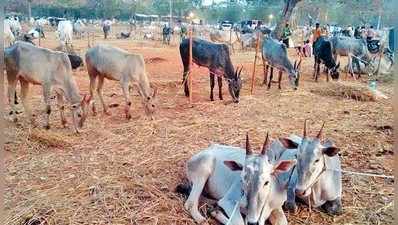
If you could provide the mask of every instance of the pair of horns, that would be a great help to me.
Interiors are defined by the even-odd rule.
[[[300,59],[297,64],[297,59],[294,63],[294,69],[298,69],[300,67],[302,60],[300,56]]]
[[[243,67],[242,65],[239,70],[239,67],[240,66],[238,66],[235,73],[236,73],[237,76],[240,75],[243,68]]]
[[[306,138],[307,136],[307,120],[309,119],[305,119],[304,124],[303,134],[303,138]],[[324,121],[323,123],[320,130],[316,136],[317,139],[321,139],[323,130],[325,123]]]
[[[248,131],[246,134],[246,155],[252,155],[253,153],[253,152],[250,145]],[[265,155],[268,148],[269,138],[269,134],[268,131],[263,145],[263,147],[261,153],[261,155]]]

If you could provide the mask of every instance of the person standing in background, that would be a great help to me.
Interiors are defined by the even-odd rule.
[[[288,23],[287,22],[284,28],[283,27],[282,36],[282,42],[287,46],[285,47],[289,48],[289,37],[290,37],[292,33]]]
[[[102,24],[102,26],[104,34],[104,39],[107,39],[109,33],[111,28],[112,22],[109,18],[105,20],[104,20]]]

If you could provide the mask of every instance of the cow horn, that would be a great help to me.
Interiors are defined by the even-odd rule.
[[[267,131],[266,139],[265,139],[261,153],[263,155],[265,155],[267,150],[267,148],[269,141],[269,134]]]
[[[294,63],[294,69],[296,69],[297,60],[295,60]]]
[[[306,138],[307,136],[306,123],[307,125],[307,119],[305,119],[304,124],[303,134],[303,138]]]
[[[325,122],[323,122],[322,126],[317,136],[315,137],[318,139],[320,139],[322,135],[323,127],[324,129]]]
[[[246,136],[246,155],[251,155],[253,153],[251,149],[251,147],[249,141],[249,136],[247,131]]]
[[[241,66],[241,67],[238,74],[240,77],[241,71],[242,73],[243,66]]]

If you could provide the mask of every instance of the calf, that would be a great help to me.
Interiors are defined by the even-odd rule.
[[[322,141],[322,132],[323,126],[315,138],[307,137],[306,124],[304,124],[304,130],[302,138],[293,134],[288,138],[281,138],[279,144],[283,146],[282,152],[280,160],[297,159],[297,165],[293,171],[288,186],[287,201],[285,205],[288,209],[294,212],[298,209],[295,202],[296,196],[308,204],[311,200],[314,207],[319,207],[327,213],[332,215],[341,214],[342,210],[342,204],[341,200],[342,192],[341,163],[338,155],[339,149],[330,140]],[[277,148],[271,147],[272,151]]]
[[[288,58],[286,46],[278,41],[270,37],[266,36],[263,38],[262,55],[264,70],[264,79],[263,84],[267,84],[267,78],[269,65],[271,66],[270,77],[268,84],[268,89],[270,89],[273,76],[273,67],[279,69],[278,89],[281,89],[282,71],[286,71],[288,73],[288,77],[291,84],[295,91],[298,86],[300,73],[299,70],[301,63],[301,59],[298,64],[296,61],[293,66]],[[265,67],[265,60],[269,64]]]
[[[68,45],[72,45],[73,30],[73,26],[70,20],[66,21],[59,21],[57,31],[58,36],[60,40],[62,46]]]
[[[271,164],[266,154],[268,147],[268,134],[260,154],[255,154],[251,148],[248,135],[246,135],[246,153],[242,148],[220,145],[212,145],[208,148],[194,155],[187,163],[187,175],[188,179],[192,185],[192,189],[184,206],[191,214],[198,224],[206,220],[198,210],[199,198],[203,190],[211,197],[217,200],[217,206],[222,209],[216,209],[210,214],[222,224],[241,225],[247,224],[251,225],[264,224],[269,217],[271,224],[286,225],[287,220],[282,208],[283,203],[286,199],[286,191],[287,179],[281,179],[280,174],[287,172],[295,165],[295,160],[280,161],[276,164]],[[180,186],[176,190],[181,190],[185,189]],[[241,213],[245,214],[245,220],[242,216]]]
[[[14,102],[16,85],[18,80],[21,85],[21,99],[27,116],[34,125],[35,123],[30,107],[27,100],[29,92],[29,84],[40,85],[43,87],[43,95],[47,114],[45,128],[50,129],[49,119],[51,112],[50,96],[53,89],[56,93],[58,104],[60,111],[62,123],[65,127],[66,121],[64,114],[64,96],[71,105],[74,125],[76,133],[82,127],[87,115],[86,107],[90,99],[84,97],[81,99],[77,85],[72,75],[70,63],[66,54],[61,52],[57,52],[47,49],[37,47],[27,43],[18,41],[12,46],[5,49],[5,61],[8,83],[8,93],[12,110],[13,120],[17,122],[16,113],[16,108]]]
[[[128,95],[129,93],[129,83],[133,82],[139,93],[142,99],[142,103],[144,107],[146,114],[150,115],[155,111],[154,98],[156,94],[156,88],[152,90],[146,73],[144,60],[142,55],[134,54],[115,47],[113,47],[106,45],[99,45],[89,49],[86,53],[85,59],[90,81],[90,95],[94,97],[94,92],[96,80],[98,76],[97,92],[103,107],[104,113],[109,115],[108,108],[103,101],[102,90],[105,78],[112,80],[116,80],[120,82],[125,100],[126,105],[125,108],[125,114],[127,119],[131,118],[130,110],[131,102]],[[94,114],[96,114],[95,104],[93,102],[92,109]]]
[[[332,45],[331,41],[327,38],[322,36],[314,43],[314,49],[313,47],[315,61],[314,64],[314,74],[313,76],[316,82],[318,81],[318,77],[320,72],[320,64],[323,62],[328,70],[327,76],[327,81],[329,81],[329,72],[332,78],[332,79],[337,80],[339,77],[339,73],[338,69],[340,65],[340,63],[339,62],[336,66],[336,62],[334,58],[333,59]]]
[[[209,68],[210,76],[210,85],[211,89],[210,98],[214,102],[213,91],[215,84],[215,76],[217,76],[219,91],[219,97],[222,101],[222,76],[228,81],[228,90],[235,104],[239,102],[239,96],[242,85],[240,74],[242,69],[234,71],[234,69],[230,57],[228,46],[224,44],[216,44],[197,38],[192,38],[192,59],[195,64]],[[189,97],[189,89],[187,80],[187,76],[190,70],[189,59],[189,39],[184,39],[179,46],[180,53],[184,68],[183,78],[185,95]]]

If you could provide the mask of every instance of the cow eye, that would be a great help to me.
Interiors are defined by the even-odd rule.
[[[269,183],[269,181],[266,181],[264,185],[265,186],[267,186]]]
[[[319,159],[317,159],[316,158],[315,163],[318,163],[319,161]]]

